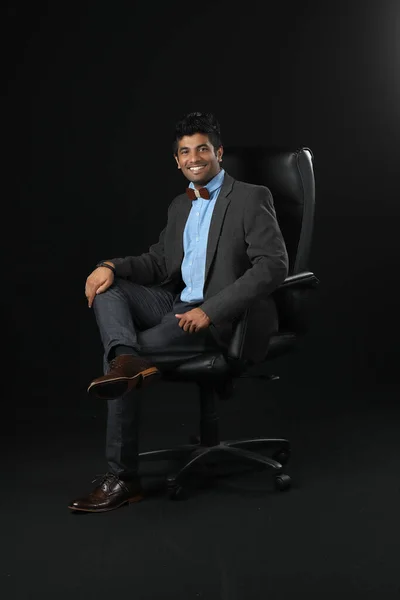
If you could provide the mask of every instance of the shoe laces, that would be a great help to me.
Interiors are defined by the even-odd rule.
[[[117,363],[119,362],[117,360],[118,357],[117,357],[113,359],[109,362],[109,371],[114,370],[120,370],[122,365]]]
[[[92,481],[92,483],[99,481],[99,486],[103,485],[105,483],[109,483],[117,481],[120,483],[121,481],[118,476],[110,472],[108,472],[104,474],[99,474],[95,476],[95,477]]]
[[[109,364],[108,373],[112,370],[119,372],[122,372],[123,375],[128,369],[128,372],[131,368],[129,362],[121,363],[118,359],[121,357],[117,356],[110,361]],[[145,360],[132,355],[130,356],[136,360],[134,369],[141,368],[145,368],[150,364]]]

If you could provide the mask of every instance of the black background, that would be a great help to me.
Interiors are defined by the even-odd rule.
[[[315,155],[316,203],[315,233],[310,267],[321,280],[317,312],[304,351],[290,366],[301,377],[347,383],[396,382],[399,330],[397,293],[400,207],[398,186],[400,122],[400,83],[399,8],[396,0],[309,2],[216,2],[191,5],[179,3],[34,3],[11,2],[5,28],[8,75],[6,155],[9,161],[5,176],[12,179],[5,200],[13,211],[3,222],[12,240],[8,245],[13,287],[12,336],[17,342],[18,367],[24,374],[20,382],[44,409],[60,393],[59,378],[64,377],[62,389],[69,403],[101,369],[101,349],[93,314],[87,309],[83,283],[99,258],[140,254],[156,241],[165,222],[167,205],[186,183],[173,162],[171,143],[175,121],[191,110],[210,110],[219,118],[224,145],[286,145],[294,149],[302,145],[310,147]]]
[[[398,0],[341,0],[214,2],[86,2],[10,2],[3,26],[5,69],[2,218],[4,252],[1,265],[4,327],[2,397],[2,493],[6,555],[2,565],[2,582],[15,588],[8,596],[24,599],[108,598],[123,594],[144,600],[325,598],[337,600],[346,590],[354,599],[399,598],[398,557],[399,456],[398,345],[400,331],[398,314],[400,91],[400,9]],[[89,381],[102,373],[102,350],[95,321],[84,296],[85,279],[100,258],[140,254],[159,238],[171,200],[186,184],[173,159],[171,145],[175,121],[191,110],[213,111],[220,122],[225,146],[309,146],[315,155],[316,201],[315,231],[310,266],[320,280],[314,319],[300,351],[264,368],[281,377],[271,382],[239,379],[234,397],[219,404],[221,440],[258,436],[286,437],[294,449],[288,468],[294,484],[288,493],[269,492],[270,479],[263,472],[220,482],[215,488],[193,494],[188,503],[169,502],[163,482],[169,470],[151,462],[142,472],[147,502],[82,519],[67,509],[71,500],[90,492],[93,475],[105,471],[104,438],[107,406],[85,394]],[[162,382],[144,394],[141,451],[179,445],[199,430],[199,406],[195,386]],[[17,411],[17,437],[6,412]]]

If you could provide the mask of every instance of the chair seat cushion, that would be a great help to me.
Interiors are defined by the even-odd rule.
[[[163,373],[163,378],[169,380],[178,381],[217,382],[233,376],[238,376],[245,371],[247,366],[244,362],[227,357],[223,352],[213,352],[211,351],[194,358],[187,360],[183,360],[181,364],[170,370]],[[297,340],[296,334],[290,332],[280,332],[271,337],[267,355],[265,361],[285,353],[292,348]]]
[[[270,338],[266,359],[267,361],[280,355],[286,353],[294,348],[298,340],[298,336],[292,332],[288,331],[286,332],[280,332]]]
[[[168,380],[216,382],[226,378],[232,373],[232,369],[223,353],[215,352],[210,351],[195,358],[192,358],[183,362],[178,366],[171,370],[163,372],[163,378]]]

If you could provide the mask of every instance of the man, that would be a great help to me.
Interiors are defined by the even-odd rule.
[[[140,390],[160,378],[160,373],[210,349],[224,349],[228,347],[235,321],[249,308],[247,339],[251,341],[244,350],[245,357],[254,362],[262,360],[267,351],[269,337],[277,328],[277,312],[271,293],[284,281],[288,271],[288,257],[284,241],[277,222],[271,194],[266,187],[237,181],[221,168],[223,149],[218,122],[212,114],[190,113],[176,125],[173,152],[177,166],[190,183],[185,192],[177,196],[169,206],[166,226],[148,252],[136,257],[116,258],[100,262],[87,279],[85,291],[89,307],[93,306],[104,349],[104,375],[92,381],[88,389],[89,394],[108,400],[106,452],[109,470],[99,481],[93,492],[70,503],[69,509],[93,512],[107,511],[143,498],[138,473],[138,435],[140,404]]]

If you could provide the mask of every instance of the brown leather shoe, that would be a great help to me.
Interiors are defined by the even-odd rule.
[[[110,363],[110,369],[107,374],[93,380],[87,390],[90,394],[103,399],[113,399],[122,396],[134,388],[139,389],[160,378],[161,374],[157,368],[145,359],[135,356],[126,354],[115,357]]]
[[[123,481],[111,472],[104,475],[96,476],[92,483],[100,479],[100,483],[88,496],[77,499],[71,502],[67,507],[73,511],[96,512],[103,512],[116,509],[125,504],[130,503],[137,502],[143,499],[144,495],[138,478],[131,481]]]

